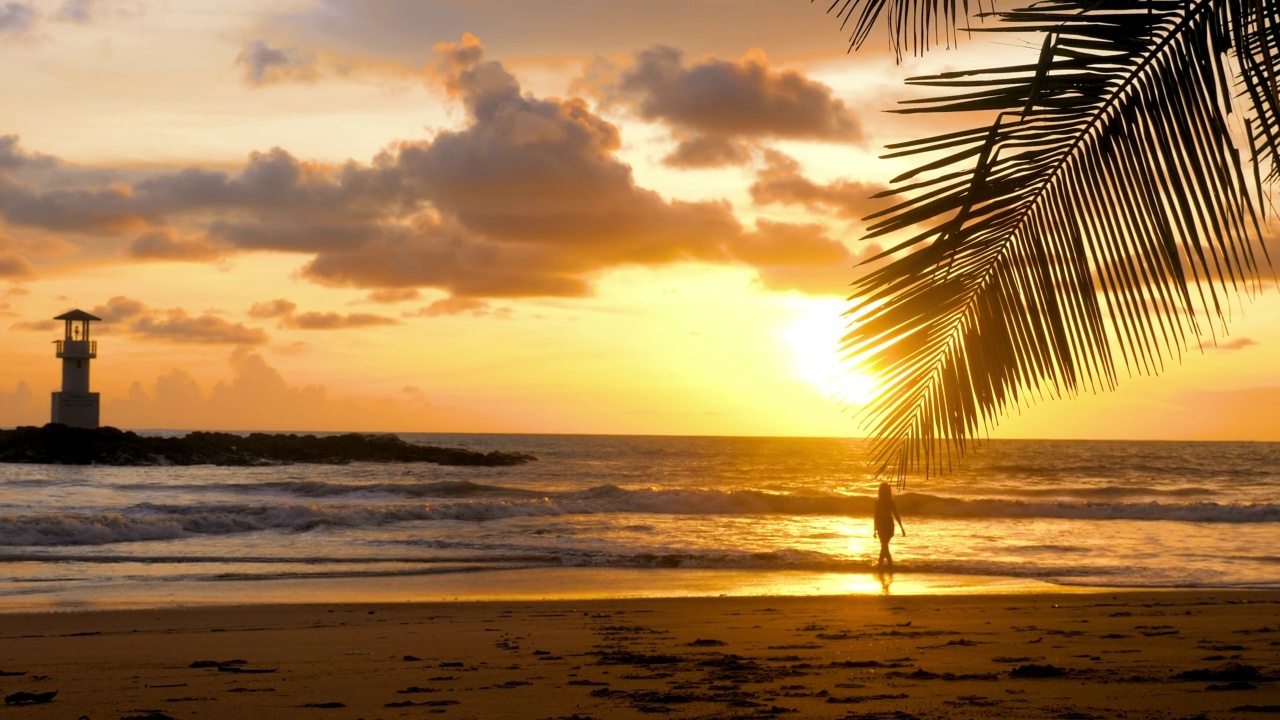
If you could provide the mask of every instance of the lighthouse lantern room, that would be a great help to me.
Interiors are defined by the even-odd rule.
[[[96,357],[96,342],[90,337],[90,323],[101,319],[76,308],[53,319],[65,321],[65,335],[63,339],[55,341],[57,357],[62,359],[62,382],[61,391],[52,393],[51,422],[82,428],[99,428],[99,394],[90,390],[90,361]]]

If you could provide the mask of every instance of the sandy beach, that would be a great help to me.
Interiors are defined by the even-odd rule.
[[[1182,591],[1142,592],[1107,591],[1087,594],[746,597],[577,601],[282,605],[14,614],[0,615],[0,687],[7,698],[6,716],[35,719],[200,718],[635,718],[646,717],[959,718],[1259,718],[1280,715],[1280,594],[1271,592]]]

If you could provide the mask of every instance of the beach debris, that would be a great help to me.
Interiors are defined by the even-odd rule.
[[[430,693],[438,692],[441,690],[433,688],[414,686],[410,686],[410,687],[396,691],[401,694]]]
[[[53,700],[59,691],[54,691],[35,693],[21,691],[5,696],[4,700],[6,705],[16,705],[39,704],[47,703]]]
[[[422,659],[416,656],[412,655],[405,655],[401,658],[403,662],[420,662]]]
[[[187,667],[196,669],[209,668],[219,668],[225,666],[233,666],[246,665],[248,661],[241,659],[227,660],[229,661],[207,660],[202,660],[194,661]]]
[[[686,646],[693,647],[720,647],[725,646],[729,643],[715,639],[706,639],[700,638],[686,644]]]
[[[176,720],[176,719],[162,712],[154,710],[136,710],[133,712],[143,712],[147,714],[143,715],[123,716],[119,720]]]
[[[1266,680],[1260,670],[1253,666],[1235,662],[1229,662],[1216,667],[1186,671],[1173,676],[1178,680],[1205,681],[1249,681]]]
[[[595,664],[602,665],[632,665],[639,666],[673,664],[681,662],[682,658],[673,655],[636,653],[628,651],[603,651]]]
[[[306,703],[299,707],[325,709],[339,709],[347,707],[345,703],[337,701],[332,701],[328,702]]]
[[[246,674],[263,674],[276,672],[279,668],[250,668],[239,665],[222,665],[217,668],[218,672]]]
[[[1247,712],[1270,713],[1280,713],[1280,705],[1243,705],[1231,709],[1232,712]]]
[[[1010,678],[1030,678],[1035,679],[1064,677],[1068,674],[1068,670],[1049,664],[1027,664],[1018,666],[1009,672]]]
[[[1244,691],[1257,689],[1257,686],[1245,681],[1234,681],[1224,684],[1213,684],[1209,685],[1204,689],[1207,691]]]
[[[825,700],[829,704],[857,704],[870,701],[907,699],[908,695],[904,693],[898,693],[896,694],[877,694],[846,696],[830,696]]]
[[[235,687],[228,690],[227,692],[237,693],[254,692],[276,692],[274,687],[255,688],[241,687]]]
[[[25,676],[27,673],[27,671],[8,671],[0,670],[0,677],[14,677]]]

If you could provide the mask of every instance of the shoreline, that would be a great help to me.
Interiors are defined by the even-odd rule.
[[[0,597],[0,618],[15,615],[64,612],[334,604],[398,604],[504,602],[599,602],[675,599],[757,598],[1019,596],[1071,596],[1107,593],[1250,592],[1279,592],[1269,588],[1136,587],[1062,584],[1033,579],[996,576],[874,571],[847,573],[783,570],[762,572],[724,569],[600,568],[528,568],[397,575],[254,579],[199,580],[113,584],[63,589],[52,583],[36,583],[20,592]]]
[[[51,701],[22,708],[26,718],[106,717],[235,718],[420,717],[553,719],[767,717],[922,720],[930,718],[1259,718],[1280,704],[1280,591],[1111,591],[1104,592],[964,595],[640,598],[601,600],[333,603],[31,613],[9,616],[0,630],[0,683],[5,693],[56,694]]]

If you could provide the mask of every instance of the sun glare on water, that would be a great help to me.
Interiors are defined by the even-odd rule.
[[[861,406],[873,401],[879,389],[874,378],[861,371],[853,361],[842,358],[839,348],[841,339],[846,332],[845,321],[837,305],[822,303],[807,308],[795,321],[779,333],[790,348],[797,375],[834,399],[852,406]]]

